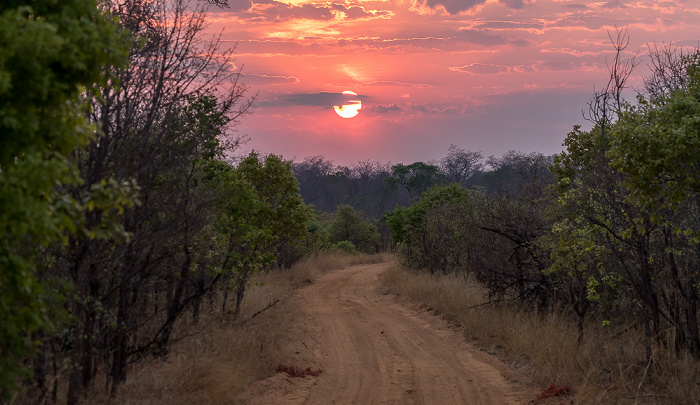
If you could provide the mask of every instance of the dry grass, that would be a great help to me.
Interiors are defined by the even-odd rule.
[[[252,382],[272,375],[287,355],[288,345],[293,339],[294,323],[299,314],[294,302],[294,289],[309,283],[323,273],[356,264],[368,264],[390,260],[392,256],[387,254],[361,255],[321,254],[298,263],[288,270],[276,270],[258,276],[247,291],[241,309],[240,321],[232,322],[220,314],[220,301],[216,301],[216,307],[203,307],[202,319],[198,325],[192,325],[187,319],[178,325],[178,334],[185,337],[178,341],[173,347],[167,361],[146,360],[130,366],[127,383],[120,387],[115,398],[111,398],[99,388],[104,377],[97,378],[95,390],[92,395],[84,400],[83,404],[234,404],[238,392]],[[280,300],[268,309],[262,310],[276,300]]]
[[[650,368],[645,360],[645,348],[639,332],[624,325],[603,327],[600,323],[586,325],[584,341],[579,346],[577,328],[564,315],[555,313],[542,315],[505,306],[483,305],[485,291],[474,282],[455,276],[434,276],[404,269],[396,265],[382,275],[386,289],[434,311],[448,320],[461,326],[465,337],[483,350],[496,355],[528,376],[536,387],[544,389],[552,383],[574,387],[576,404],[615,404],[619,403],[640,404],[700,404],[700,362],[689,357],[682,357],[663,349],[657,349],[654,354],[655,363]]]

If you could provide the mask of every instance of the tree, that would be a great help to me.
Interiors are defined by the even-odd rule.
[[[252,206],[240,212],[234,209],[227,212],[230,219],[240,222],[236,227],[236,236],[232,241],[230,253],[237,264],[235,285],[236,301],[234,316],[238,315],[249,279],[252,274],[275,262],[277,249],[285,242],[295,242],[303,238],[307,231],[307,222],[313,217],[310,208],[305,205],[299,193],[299,186],[291,168],[291,162],[283,160],[281,157],[271,154],[261,158],[256,152],[252,152],[236,168],[242,179],[251,186],[254,200],[250,202]]]
[[[608,129],[614,122],[625,101],[622,94],[625,89],[630,76],[639,62],[636,58],[637,54],[633,58],[623,59],[623,54],[629,45],[629,35],[627,29],[616,29],[616,34],[614,37],[609,31],[608,35],[613,47],[615,51],[615,55],[611,63],[606,60],[609,73],[609,79],[604,89],[598,91],[594,91],[594,96],[588,103],[588,112],[583,113],[584,118],[600,128],[600,133],[602,141],[602,149],[606,150],[606,136]]]
[[[447,156],[440,161],[440,168],[449,181],[455,182],[464,185],[477,173],[482,170],[483,166],[481,162],[483,158],[481,152],[468,151],[464,149],[459,148],[455,145],[450,145]]]
[[[387,222],[395,242],[399,243],[399,255],[406,264],[415,268],[428,268],[432,274],[437,270],[444,273],[456,271],[468,271],[470,222],[469,218],[472,211],[472,192],[455,183],[449,185],[432,187],[425,192],[416,203],[407,208],[399,207],[387,216]]]
[[[700,63],[700,54],[697,49],[689,51],[681,47],[663,44],[648,44],[648,55],[651,61],[651,74],[644,77],[643,95],[652,102],[663,103],[664,99],[671,95],[672,92],[686,88],[690,79],[689,70]]]
[[[517,197],[533,190],[533,185],[553,180],[548,168],[552,158],[537,152],[527,154],[515,151],[510,151],[499,157],[491,156],[486,160],[486,164],[490,166],[491,170],[481,172],[479,177],[474,180],[475,185],[485,188],[488,192],[509,196]]]
[[[700,358],[700,275],[698,271],[700,264],[700,217],[697,212],[700,201],[700,162],[696,151],[700,150],[700,66],[700,52],[696,52],[687,68],[685,87],[669,89],[666,94],[653,93],[648,98],[638,97],[638,104],[623,111],[614,129],[609,155],[611,166],[624,174],[623,184],[629,191],[628,202],[637,206],[643,214],[634,218],[635,223],[629,227],[627,234],[635,235],[643,224],[656,230],[657,253],[651,249],[656,246],[643,246],[651,255],[648,264],[640,263],[641,268],[651,268],[652,273],[648,288],[640,291],[641,297],[651,310],[657,323],[668,322],[678,331],[679,337],[674,344],[679,349],[685,349]]]
[[[679,88],[670,88],[666,96],[655,95],[648,99],[640,97],[638,104],[625,110],[614,130],[614,140],[609,154],[613,166],[627,175],[627,183],[634,198],[638,198],[651,205],[665,205],[676,207],[688,200],[697,202],[700,194],[700,160],[697,155],[700,145],[700,64],[688,66],[686,86]],[[700,232],[700,223],[695,222],[693,232]],[[700,50],[695,56],[695,60],[700,61]]]
[[[491,179],[487,192],[475,194],[472,218],[477,229],[472,242],[472,260],[477,276],[488,288],[491,296],[516,298],[521,301],[534,301],[541,307],[548,307],[556,298],[553,293],[551,278],[542,272],[549,266],[550,249],[542,239],[551,231],[552,217],[557,215],[552,208],[556,200],[549,189],[554,180],[549,168],[551,158],[540,153],[526,154],[512,151],[499,158],[489,158],[489,165],[494,169],[492,173],[486,173]]]
[[[343,204],[338,206],[336,213],[334,214],[329,227],[330,237],[330,242],[337,243],[344,241],[351,242],[359,252],[368,253],[376,253],[379,249],[380,236],[376,226],[366,219],[350,205]]]
[[[334,209],[337,203],[329,207],[327,203],[327,197],[324,192],[330,187],[328,180],[334,171],[335,167],[333,162],[327,160],[322,156],[316,156],[312,157],[306,157],[302,162],[294,163],[292,168],[300,186],[304,199],[307,204],[314,205],[317,209],[325,211]]]
[[[217,193],[201,187],[202,168],[208,160],[222,157],[235,149],[238,139],[226,136],[228,131],[249,109],[252,101],[244,98],[246,88],[238,83],[239,73],[230,69],[232,50],[220,52],[218,38],[203,38],[205,15],[203,6],[188,7],[186,0],[145,2],[117,1],[104,5],[114,17],[118,17],[122,35],[129,35],[129,66],[116,68],[106,66],[101,73],[112,78],[97,89],[86,92],[92,102],[87,116],[101,130],[87,146],[74,152],[71,157],[75,161],[81,181],[64,187],[71,198],[94,207],[81,212],[78,219],[89,232],[68,237],[66,246],[54,246],[47,256],[47,276],[71,281],[72,287],[63,306],[72,314],[65,334],[59,337],[70,343],[53,356],[69,356],[68,399],[73,403],[90,387],[97,372],[98,360],[111,365],[106,385],[114,392],[126,378],[126,366],[129,357],[146,354],[166,355],[174,324],[202,290],[194,285],[200,281],[194,267],[202,261],[201,247],[206,244],[200,234],[205,231]],[[106,184],[136,184],[140,203],[117,212],[94,205],[91,190]],[[129,237],[95,239],[90,233],[99,233],[104,217],[114,217],[114,226],[123,230]],[[150,305],[166,311],[144,311]]]
[[[647,231],[639,232],[626,238],[622,236],[632,223],[632,217],[641,214],[634,204],[625,203],[627,192],[621,185],[621,175],[611,168],[603,150],[603,140],[600,127],[596,127],[589,131],[583,131],[577,126],[568,135],[565,141],[566,151],[555,157],[552,169],[557,179],[556,186],[561,216],[553,226],[553,262],[548,272],[554,276],[564,277],[568,281],[571,306],[579,320],[579,338],[583,338],[583,321],[588,314],[597,312],[599,308],[606,309],[621,308],[628,303],[618,301],[622,293],[630,288],[630,279],[626,272],[642,276],[642,272],[635,273],[630,256],[643,251],[649,240]],[[639,278],[640,282],[649,278],[648,267],[643,267],[646,275]],[[630,314],[636,310],[633,306],[625,309]],[[609,312],[597,315],[609,318]]]
[[[68,0],[59,5],[52,1],[5,1],[0,7],[0,158],[0,298],[0,398],[5,397],[16,385],[18,378],[29,374],[22,361],[34,353],[37,346],[31,333],[51,324],[45,315],[44,294],[37,277],[41,267],[36,251],[60,240],[62,231],[83,232],[72,220],[82,209],[81,205],[60,190],[57,185],[79,183],[68,155],[86,143],[94,135],[94,128],[84,118],[83,92],[97,83],[103,83],[102,68],[106,65],[124,63],[124,48],[119,45],[124,42],[109,18],[100,12],[95,1],[83,0]],[[113,200],[108,206],[117,207]]]
[[[407,191],[411,199],[417,199],[421,193],[431,186],[440,183],[443,178],[439,171],[437,166],[420,162],[415,162],[409,165],[398,164],[391,166],[391,176],[386,179],[387,183],[394,186],[400,186]]]

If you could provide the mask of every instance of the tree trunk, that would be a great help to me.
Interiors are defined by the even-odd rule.
[[[179,316],[182,309],[181,304],[182,295],[186,284],[189,278],[189,273],[192,260],[191,253],[186,243],[184,249],[184,258],[179,277],[170,301],[168,305],[166,322],[161,329],[160,335],[156,341],[155,355],[158,357],[163,357],[167,355],[168,351],[167,347],[169,343],[175,322]]]
[[[77,299],[74,301],[72,314],[78,323],[73,329],[71,341],[72,345],[70,357],[70,362],[71,368],[68,378],[68,386],[67,399],[68,403],[77,403],[83,393],[84,385],[84,379],[83,370],[85,366],[86,357],[89,356],[90,348],[88,337],[92,331],[89,328],[87,304],[89,305],[88,298],[89,284],[85,259],[87,248],[84,244],[77,242],[72,246],[77,252],[71,273],[72,278],[75,284]]]
[[[236,292],[236,301],[235,308],[233,314],[233,318],[234,320],[238,318],[242,301],[245,291],[247,284],[249,270],[246,267],[243,271],[241,279],[237,287]]]
[[[118,385],[126,381],[126,362],[127,358],[126,345],[126,326],[128,307],[128,289],[124,275],[126,271],[122,265],[122,273],[120,279],[119,294],[119,298],[116,323],[116,328],[113,341],[113,350],[111,376],[111,395],[115,395]]]

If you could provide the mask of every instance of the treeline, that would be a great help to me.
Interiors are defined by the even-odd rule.
[[[349,205],[369,218],[380,219],[398,206],[410,206],[430,187],[455,183],[468,188],[481,188],[487,191],[499,191],[516,186],[521,180],[516,174],[520,158],[526,155],[513,150],[500,157],[484,157],[480,151],[470,151],[452,144],[448,149],[446,156],[438,161],[416,162],[409,164],[398,164],[362,161],[350,166],[336,165],[331,161],[322,156],[308,157],[299,162],[293,163],[292,169],[300,185],[300,191],[306,203],[314,206],[317,210],[328,213],[334,212],[339,205]],[[537,152],[527,156],[548,159]]]
[[[252,153],[231,163],[240,141],[231,135],[239,119],[249,112],[252,102],[233,67],[232,50],[221,50],[218,38],[205,35],[204,3],[166,0],[97,2],[92,0],[4,2],[0,6],[0,288],[0,402],[10,401],[18,390],[27,403],[56,403],[59,395],[74,404],[97,384],[113,394],[127,377],[127,364],[147,358],[165,358],[175,340],[178,322],[198,323],[202,303],[219,308],[223,320],[235,320],[252,273],[290,263],[320,249],[377,251],[379,242],[375,228],[351,210],[319,222],[312,208],[303,203],[291,163],[277,156]],[[370,236],[352,240],[353,235],[376,232]]]
[[[474,277],[488,288],[491,302],[515,303],[520,307],[563,311],[579,322],[579,341],[585,338],[585,324],[590,320],[621,330],[632,327],[647,344],[647,368],[662,359],[657,348],[700,358],[700,96],[700,51],[689,53],[663,45],[650,48],[653,70],[635,104],[625,102],[620,95],[636,61],[619,58],[626,45],[626,32],[619,32],[615,42],[617,57],[612,64],[610,81],[606,89],[595,94],[589,105],[594,128],[587,132],[576,126],[565,139],[566,150],[552,159],[537,154],[509,156],[510,182],[500,189],[468,188],[457,183],[429,188],[412,206],[398,208],[388,215],[388,223],[402,261],[410,267],[443,273],[460,273]]]

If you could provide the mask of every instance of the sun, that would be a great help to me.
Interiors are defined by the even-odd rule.
[[[339,106],[335,104],[334,108],[335,112],[341,117],[346,118],[350,118],[354,117],[358,115],[359,111],[362,107],[360,99],[349,99]],[[357,96],[357,94],[351,91],[343,91],[342,94],[348,96]]]

